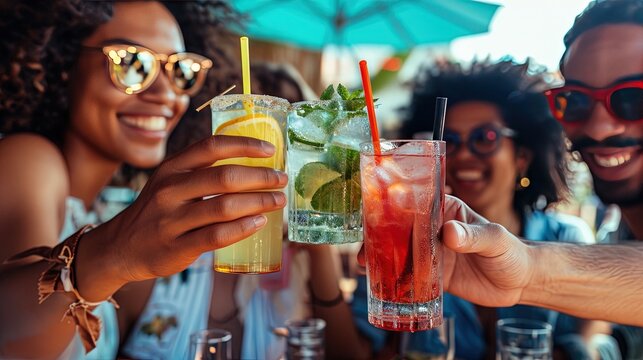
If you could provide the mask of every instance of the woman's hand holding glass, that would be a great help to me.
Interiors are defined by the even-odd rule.
[[[277,191],[263,191],[283,188],[287,182],[287,176],[283,172],[267,168],[228,165],[211,167],[217,160],[236,157],[269,157],[276,151],[270,143],[246,137],[213,136],[196,144],[179,154],[163,162],[152,176],[136,201],[111,221],[87,234],[79,249],[77,260],[78,288],[88,300],[104,299],[126,283],[171,275],[185,269],[204,252],[227,246],[249,236],[265,225],[266,218],[260,214],[283,208],[286,202],[284,193]]]

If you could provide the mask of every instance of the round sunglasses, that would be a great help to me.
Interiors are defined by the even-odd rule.
[[[590,118],[597,101],[603,103],[609,113],[618,120],[628,122],[643,121],[643,80],[623,81],[610,87],[597,89],[579,85],[569,85],[545,91],[553,115],[556,119],[564,124],[581,124]]]
[[[214,64],[211,60],[198,54],[183,52],[166,55],[157,53],[143,46],[124,44],[114,44],[101,47],[84,46],[85,49],[102,51],[107,58],[109,75],[112,82],[117,88],[128,94],[136,94],[144,91],[152,85],[163,69],[164,70],[174,91],[178,94],[194,95],[201,89],[208,71]]]
[[[510,138],[515,136],[515,131],[508,128],[490,124],[484,124],[470,131],[468,138],[464,139],[459,133],[446,128],[444,130],[443,139],[446,143],[446,156],[455,154],[464,143],[471,153],[479,157],[487,157],[492,155],[500,148],[501,140],[506,137]]]

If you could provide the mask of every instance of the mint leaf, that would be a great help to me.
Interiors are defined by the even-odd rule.
[[[350,95],[348,99],[349,100],[361,98],[363,98],[363,91],[362,89],[358,89],[350,93]]]
[[[306,117],[311,113],[316,110],[326,110],[320,106],[316,105],[314,106],[309,104],[305,104],[300,106],[297,110],[297,114],[302,117]]]
[[[331,100],[332,98],[332,96],[335,91],[333,85],[331,84],[323,91],[320,97],[320,100]]]
[[[315,119],[319,118],[323,121],[316,121],[315,124],[325,133],[329,135],[333,134],[336,128],[348,120],[358,117],[366,117],[365,105],[365,101],[362,88],[351,92],[342,84],[337,84],[337,89],[331,84],[325,89],[320,97],[321,100],[333,100],[321,105],[312,105],[306,104],[301,106],[297,111],[298,115],[304,117],[310,116],[313,112],[322,111],[326,115],[322,117],[314,115]]]
[[[358,117],[367,117],[368,115],[366,111],[367,110],[360,110],[358,111],[354,111],[347,113],[347,119],[350,119],[348,120]]]
[[[329,115],[329,119],[320,127],[324,130],[326,134],[331,134],[334,129],[337,118],[339,114],[340,106],[339,101],[331,101],[323,110]]]
[[[366,106],[364,98],[356,98],[358,99],[346,100],[345,103],[345,109],[349,111],[354,111],[361,110]]]
[[[342,100],[349,100],[350,98],[350,93],[349,91],[344,85],[340,84],[337,87],[337,92],[339,96],[340,96]]]

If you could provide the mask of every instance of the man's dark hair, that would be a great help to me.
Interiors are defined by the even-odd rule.
[[[400,135],[404,138],[411,138],[415,133],[432,131],[436,97],[448,97],[449,108],[465,102],[479,101],[489,103],[498,107],[505,125],[515,131],[517,135],[512,138],[517,148],[523,147],[532,153],[533,158],[526,174],[531,179],[531,186],[515,193],[514,200],[514,208],[521,214],[527,206],[535,209],[540,198],[546,199],[547,204],[559,201],[568,190],[566,179],[567,169],[565,141],[561,125],[552,117],[542,90],[547,86],[542,77],[542,69],[533,70],[528,62],[520,64],[508,58],[496,63],[488,61],[475,62],[465,70],[459,63],[444,62],[423,71],[417,78],[413,86],[413,93],[410,105],[405,111],[405,120],[402,125]]]
[[[580,14],[576,18],[573,25],[564,38],[566,50],[561,60],[561,70],[562,68],[562,60],[565,56],[571,45],[578,37],[587,31],[600,26],[610,24],[625,24],[629,23],[643,25],[643,0],[595,0],[587,6],[587,8]]]

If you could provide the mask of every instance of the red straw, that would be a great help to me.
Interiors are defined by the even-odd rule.
[[[359,63],[365,99],[369,121],[370,123],[371,133],[374,151],[374,154],[378,156],[381,155],[381,151],[378,128],[376,119],[373,96],[370,78],[368,70],[367,63],[365,60],[361,60]]]

